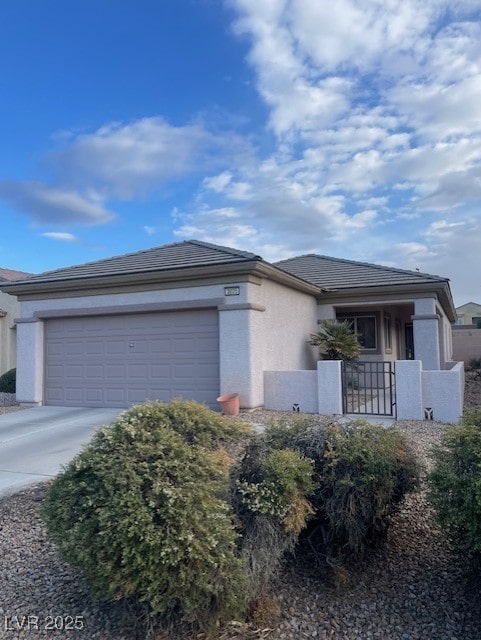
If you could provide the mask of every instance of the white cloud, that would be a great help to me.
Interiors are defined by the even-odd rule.
[[[231,182],[233,177],[232,173],[228,171],[225,171],[220,174],[215,176],[205,178],[203,181],[203,185],[207,188],[212,190],[218,193],[224,192],[226,188]]]
[[[78,238],[74,234],[67,232],[45,232],[41,234],[44,237],[64,242],[77,242]]]
[[[167,182],[181,178],[190,173],[197,171],[197,163],[202,155],[202,167],[209,165],[215,147],[218,151],[224,142],[211,134],[200,124],[191,124],[179,127],[172,126],[159,116],[126,123],[112,123],[104,126],[92,133],[73,135],[62,148],[51,153],[49,159],[60,182],[83,188],[87,184],[105,198],[128,200],[159,188]]]
[[[404,262],[405,262],[413,268],[413,264],[417,264],[420,259],[424,260],[429,257],[432,257],[436,255],[427,245],[419,242],[403,242],[395,244],[394,248],[402,258]]]
[[[431,223],[425,233],[426,238],[433,238],[445,242],[449,241],[457,235],[462,230],[466,228],[466,222],[449,222],[446,220],[440,220],[435,222]]]
[[[468,202],[473,201],[481,202],[481,165],[474,168],[462,171],[454,171],[441,177],[437,186],[433,191],[417,203],[420,208],[436,211],[442,211],[460,206]]]
[[[222,243],[232,247],[245,248],[246,244],[254,242],[258,232],[254,226],[245,221],[242,212],[230,207],[215,209],[204,209],[194,214],[183,213],[176,210],[175,215],[181,224],[174,233],[181,238],[195,238],[205,241],[219,244],[219,238],[222,238]]]
[[[38,183],[26,182],[0,181],[0,198],[13,208],[31,217],[37,222],[42,224],[49,223],[68,223],[92,225],[103,224],[112,220],[116,215],[104,207],[101,202],[83,196],[71,189]]]
[[[251,186],[248,182],[235,180],[232,172],[228,171],[225,171],[217,175],[205,178],[202,183],[203,187],[216,193],[224,195],[227,198],[233,200],[249,200],[252,196],[252,191]]]
[[[92,185],[105,197],[127,200],[158,190],[166,184],[193,175],[201,175],[229,164],[248,164],[253,153],[249,140],[227,129],[219,133],[199,122],[178,126],[171,125],[160,117],[150,117],[124,124],[116,123],[105,126],[90,134],[74,136],[67,146],[51,154],[50,159],[62,180]]]
[[[154,235],[160,231],[160,228],[155,226],[147,225],[146,224],[143,228],[146,233],[150,236]]]

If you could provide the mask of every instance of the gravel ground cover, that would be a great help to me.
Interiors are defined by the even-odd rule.
[[[408,497],[399,513],[394,517],[386,544],[362,560],[340,587],[335,587],[331,576],[314,568],[301,558],[291,560],[274,587],[280,610],[279,617],[248,625],[234,624],[217,634],[217,640],[249,639],[294,640],[305,638],[348,640],[375,638],[393,640],[481,640],[481,586],[467,561],[454,555],[442,534],[434,523],[423,492]],[[0,638],[10,640],[35,640],[43,638],[81,638],[85,640],[134,640],[136,636],[129,612],[118,604],[104,604],[94,599],[80,577],[58,557],[55,547],[48,540],[39,512],[48,483],[43,483],[0,500]],[[398,422],[396,426],[406,434],[424,464],[429,465],[429,451],[441,436],[444,426],[437,422]],[[253,411],[238,418],[257,426],[275,417],[292,418],[292,413]],[[467,406],[478,406],[481,400],[481,383],[467,381]],[[161,632],[156,638],[168,640],[173,637]],[[330,419],[311,415],[310,419],[324,422]],[[0,408],[0,412],[19,408]]]
[[[11,393],[0,392],[0,414],[4,407],[18,406],[16,401],[16,397],[15,394]]]

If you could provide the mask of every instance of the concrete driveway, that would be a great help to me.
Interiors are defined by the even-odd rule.
[[[0,496],[12,493],[24,487],[57,475],[63,465],[69,462],[91,438],[98,427],[110,423],[123,410],[119,409],[94,408],[51,407],[41,406],[0,415]]]

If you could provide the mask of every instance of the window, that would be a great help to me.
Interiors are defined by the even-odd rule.
[[[339,316],[336,318],[340,321],[346,321],[351,325],[353,330],[357,335],[362,348],[373,350],[377,348],[376,329],[376,320],[375,316]]]

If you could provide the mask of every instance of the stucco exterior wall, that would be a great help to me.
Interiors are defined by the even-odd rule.
[[[256,346],[262,356],[263,370],[316,369],[317,357],[316,350],[308,344],[311,333],[317,330],[317,303],[314,297],[268,280],[263,280],[261,287],[249,286],[253,294],[250,298],[250,302],[257,302],[267,310],[262,314],[262,329],[256,335]],[[260,317],[257,328],[261,328]]]
[[[317,358],[316,350],[308,344],[310,334],[317,329],[317,303],[314,297],[269,280],[263,279],[261,286],[249,283],[249,302],[265,311],[248,310],[249,319],[245,323],[249,330],[250,358],[250,395],[249,404],[243,405],[251,408],[264,405],[264,371],[315,370]]]
[[[14,324],[14,320],[20,313],[20,305],[15,296],[0,292],[0,311],[6,312],[5,317],[0,317],[0,375],[16,366],[16,330]]]
[[[31,317],[34,313],[49,310],[80,309],[88,309],[95,310],[102,307],[106,307],[158,303],[163,303],[215,299],[224,298],[224,286],[238,285],[240,289],[240,295],[226,298],[226,302],[238,303],[247,302],[247,283],[226,281],[225,283],[205,286],[194,286],[164,289],[154,289],[146,291],[123,292],[75,297],[51,298],[39,300],[21,301],[21,317]]]

